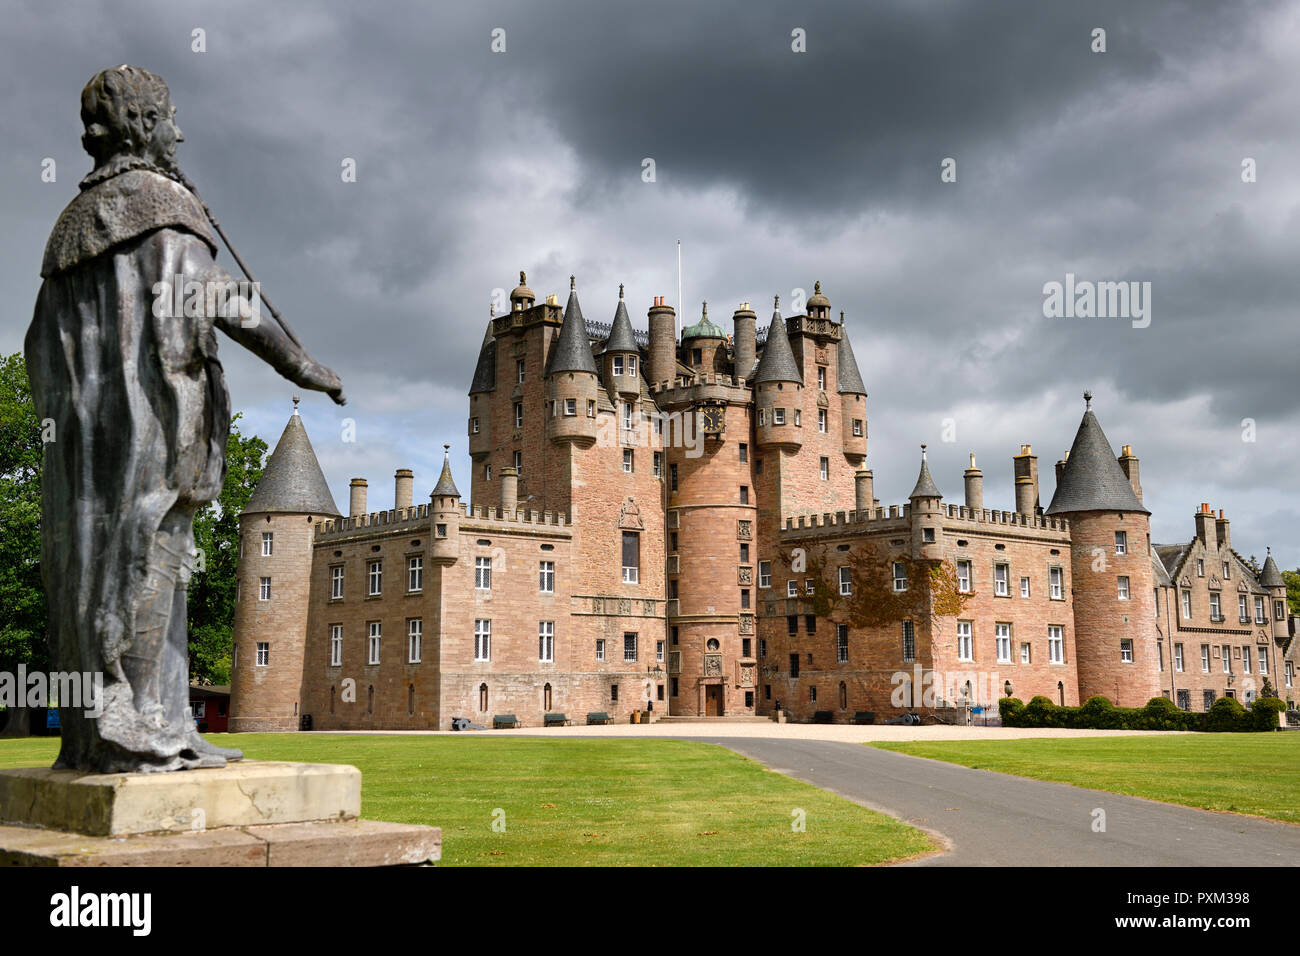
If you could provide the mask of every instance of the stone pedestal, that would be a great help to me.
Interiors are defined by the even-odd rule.
[[[220,768],[153,774],[93,774],[36,767],[0,771],[0,865],[113,866],[248,866],[377,866],[430,863],[440,858],[440,828],[359,820],[361,772],[347,765],[243,761]]]

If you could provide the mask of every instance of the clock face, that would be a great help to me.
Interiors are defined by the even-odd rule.
[[[718,434],[723,431],[725,422],[724,409],[719,406],[703,406],[700,411],[703,431],[708,434]]]

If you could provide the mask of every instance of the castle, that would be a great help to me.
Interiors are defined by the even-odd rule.
[[[1039,694],[1070,705],[1097,694],[1131,707],[1160,694],[1198,711],[1225,693],[1249,700],[1268,677],[1279,696],[1290,698],[1297,649],[1281,576],[1271,555],[1258,573],[1231,548],[1228,519],[1201,505],[1189,544],[1153,547],[1136,458],[1127,444],[1117,457],[1089,403],[1046,508],[1040,504],[1038,459],[1027,444],[1014,457],[1014,510],[986,509],[974,454],[964,475],[963,504],[946,503],[923,454],[909,501],[881,507],[867,468],[866,392],[845,323],[817,284],[803,314],[783,317],[778,307],[763,335],[747,302],[734,311],[730,335],[707,316],[676,333],[676,311],[659,296],[648,309],[648,335],[633,330],[621,289],[611,325],[585,320],[572,279],[564,310],[553,295],[538,303],[522,272],[507,313],[490,317],[470,386],[467,430],[472,473],[468,502],[455,485],[447,459],[427,503],[414,504],[412,471],[397,470],[393,508],[369,512],[365,479],[352,479],[348,515],[340,515],[295,409],[242,516],[230,730],[350,729],[447,729],[457,716],[488,725],[500,714],[537,726],[551,713],[583,723],[589,715],[758,716],[780,710],[798,720],[876,719]]]

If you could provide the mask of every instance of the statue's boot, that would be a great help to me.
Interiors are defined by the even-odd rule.
[[[201,755],[219,757],[226,761],[238,761],[243,759],[244,755],[242,751],[234,748],[223,748],[208,741],[195,731],[186,738],[186,748],[192,750]]]

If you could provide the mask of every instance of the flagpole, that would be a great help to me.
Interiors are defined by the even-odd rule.
[[[681,244],[680,238],[677,243],[678,302],[675,333],[677,338],[680,339],[681,322],[683,313],[682,296]]]

